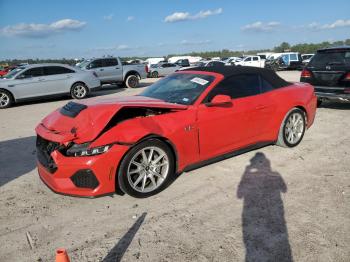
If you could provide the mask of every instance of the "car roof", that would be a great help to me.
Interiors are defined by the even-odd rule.
[[[246,74],[258,74],[260,75],[271,84],[275,88],[286,86],[290,85],[290,83],[281,78],[273,71],[269,69],[263,68],[243,66],[222,66],[218,67],[212,66],[214,67],[195,67],[187,69],[181,70],[184,71],[198,71],[218,73],[222,75],[226,78],[237,75]]]
[[[66,64],[54,63],[42,63],[40,64],[32,64],[20,66],[20,67],[31,68],[35,67],[50,66],[57,66],[70,67],[72,67]]]
[[[331,50],[339,50],[337,49],[342,50],[346,50],[350,49],[350,46],[349,45],[346,45],[342,46],[337,46],[325,48],[317,50],[317,52],[319,52]]]

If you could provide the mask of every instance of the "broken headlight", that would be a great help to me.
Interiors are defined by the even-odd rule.
[[[66,154],[68,156],[77,156],[75,157],[84,156],[90,156],[102,154],[108,151],[112,146],[112,144],[100,146],[92,148],[89,148],[90,143],[86,143],[82,144],[74,144],[70,147],[67,149]]]

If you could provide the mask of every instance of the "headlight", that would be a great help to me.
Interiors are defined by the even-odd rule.
[[[105,145],[93,148],[88,148],[90,144],[91,143],[86,143],[82,144],[73,144],[66,152],[67,156],[77,156],[75,157],[84,156],[89,156],[102,154],[108,151],[112,146],[112,144],[108,145]]]

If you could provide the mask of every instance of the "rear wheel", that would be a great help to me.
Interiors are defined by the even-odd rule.
[[[14,100],[12,94],[9,92],[5,90],[0,90],[0,109],[8,108],[9,107],[13,104]]]
[[[298,145],[301,141],[304,135],[306,127],[306,123],[305,114],[301,109],[297,108],[294,108],[288,112],[284,120],[281,125],[279,132],[278,139],[276,144],[280,146],[287,147],[294,147]]]
[[[118,173],[118,184],[123,192],[135,197],[142,198],[151,196],[163,190],[170,182],[174,174],[174,157],[170,148],[166,144],[159,140],[155,139],[150,139],[139,144],[130,150],[122,161]]]
[[[152,77],[154,78],[158,78],[159,75],[157,71],[153,71],[155,72],[152,72]]]
[[[75,83],[71,88],[71,94],[72,98],[77,99],[81,99],[85,98],[88,94],[88,90],[89,91],[86,85],[82,83]]]
[[[126,79],[125,83],[128,88],[136,88],[138,86],[139,82],[139,77],[136,75],[129,75]]]

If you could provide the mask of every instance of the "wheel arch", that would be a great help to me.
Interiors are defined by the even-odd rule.
[[[115,190],[117,194],[123,194],[118,184],[118,180],[117,175],[118,177],[120,167],[122,162],[131,149],[142,142],[143,142],[150,139],[156,139],[161,141],[164,143],[169,147],[172,152],[174,157],[174,161],[175,165],[174,164],[175,171],[175,175],[178,171],[178,152],[175,145],[167,138],[163,136],[156,134],[149,134],[141,138],[136,142],[126,151],[124,155],[119,162],[116,168],[115,173]]]
[[[80,81],[74,81],[71,85],[70,89],[72,89],[72,87],[76,84],[82,84],[88,88],[89,89],[88,85],[83,81],[79,80]]]
[[[13,93],[14,92],[12,92],[9,90],[5,88],[1,88],[0,86],[0,90],[8,92],[12,97],[13,101],[16,101],[16,99]]]
[[[141,77],[139,73],[135,70],[130,70],[132,71],[128,71],[125,76],[124,79],[124,83],[126,81],[127,77],[129,77],[131,75],[136,75],[140,80],[141,78]]]

